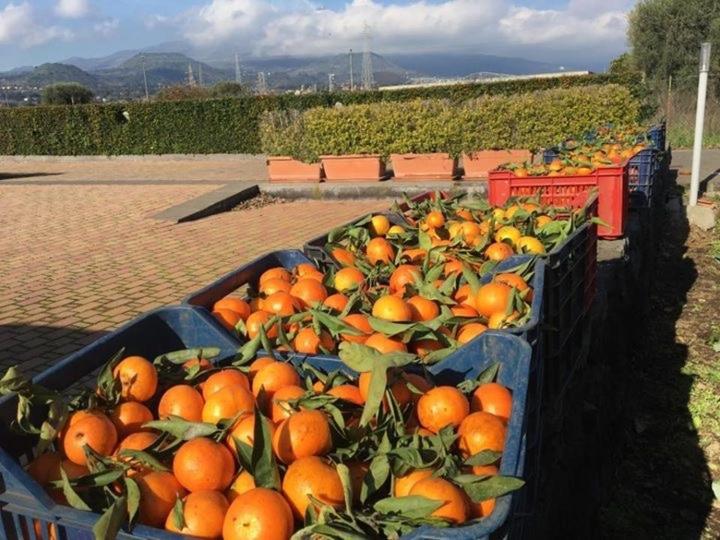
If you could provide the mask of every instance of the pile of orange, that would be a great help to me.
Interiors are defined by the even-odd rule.
[[[30,463],[26,470],[61,505],[84,500],[95,512],[105,510],[91,506],[111,494],[130,498],[139,494],[137,514],[125,519],[199,538],[285,540],[302,527],[312,525],[312,517],[333,508],[326,521],[352,507],[363,524],[382,523],[382,512],[372,505],[389,497],[420,497],[431,505],[421,522],[459,524],[491,514],[495,498],[473,501],[472,485],[497,476],[513,402],[511,392],[499,383],[478,381],[468,392],[453,386],[435,386],[428,376],[397,368],[361,373],[356,380],[340,372],[299,371],[292,364],[265,357],[239,367],[214,368],[205,358],[174,362],[171,372],[140,356],[129,356],[108,367],[114,380],[111,390],[101,384],[92,396],[84,396],[86,406],[71,412],[49,449]],[[411,468],[404,458],[387,455],[387,442],[394,449],[416,450],[428,466]],[[394,510],[391,518],[413,528],[421,523],[416,516]],[[374,394],[373,376],[384,371],[387,380],[383,399]],[[93,487],[90,474],[118,472],[102,485]],[[65,475],[70,491],[58,487]],[[482,455],[482,463],[467,464]],[[186,378],[178,385],[178,374]]]

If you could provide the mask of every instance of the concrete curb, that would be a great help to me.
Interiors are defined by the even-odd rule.
[[[94,162],[114,161],[121,162],[140,162],[144,161],[148,162],[167,161],[196,161],[201,162],[205,161],[209,162],[216,161],[231,161],[266,160],[266,155],[242,154],[160,154],[156,155],[113,155],[91,156],[59,156],[37,155],[20,156],[10,155],[0,155],[0,161],[20,163],[26,162],[30,163],[35,162],[51,163]]]

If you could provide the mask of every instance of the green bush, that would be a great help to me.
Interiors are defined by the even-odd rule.
[[[398,106],[396,102],[420,99],[444,99],[454,104],[485,95],[506,95],[543,89],[579,87],[616,82],[627,87],[636,99],[643,99],[647,92],[638,77],[606,75],[577,76],[502,82],[489,84],[467,84],[441,87],[411,88],[398,91],[347,92],[231,98],[201,100],[137,102],[122,104],[93,104],[71,107],[47,106],[28,108],[0,109],[0,154],[31,155],[131,154],[176,153],[259,153],[261,148],[259,122],[262,112],[276,110],[305,110],[318,107],[331,107],[338,103],[348,104],[391,103],[387,107],[397,113],[407,105]]]
[[[76,105],[90,103],[94,96],[93,92],[86,87],[78,83],[71,82],[65,83],[57,83],[48,85],[43,88],[41,99],[42,103],[46,105]]]

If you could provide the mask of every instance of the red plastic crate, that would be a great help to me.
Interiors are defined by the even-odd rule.
[[[536,195],[540,191],[542,202],[549,205],[560,206],[581,207],[586,203],[591,189],[598,188],[598,218],[609,226],[598,226],[598,236],[605,238],[615,238],[623,236],[629,205],[628,172],[624,164],[619,166],[598,168],[589,175],[581,176],[560,176],[552,177],[546,176],[516,177],[512,171],[498,170],[489,172],[488,187],[488,198],[491,205],[498,206],[503,205],[511,197],[527,197]]]

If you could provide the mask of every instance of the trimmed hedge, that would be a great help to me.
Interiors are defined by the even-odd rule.
[[[219,99],[191,101],[113,104],[0,109],[0,155],[74,155],[196,153],[260,153],[259,118],[263,111],[292,109],[303,110],[315,107],[330,107],[339,102],[346,104],[405,101],[420,98],[443,98],[456,103],[486,95],[505,95],[551,88],[566,88],[615,82],[627,86],[635,98],[644,99],[645,87],[638,78],[604,74],[502,82],[487,84],[470,84],[376,92],[346,92]]]
[[[305,161],[316,161],[320,155],[379,154],[385,157],[393,153],[448,152],[453,155],[487,149],[538,149],[556,144],[570,133],[580,133],[608,123],[620,126],[635,125],[639,119],[639,104],[626,87],[615,85],[547,90],[509,96],[487,96],[455,104],[447,100],[411,100],[400,105],[388,102],[327,108],[315,108],[302,112],[268,111],[261,120],[262,146],[264,152],[273,155],[289,155]]]

